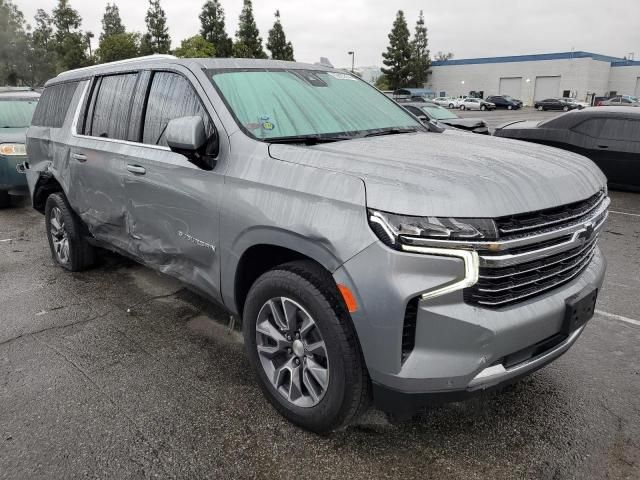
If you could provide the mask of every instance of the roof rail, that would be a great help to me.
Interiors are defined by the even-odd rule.
[[[132,62],[144,60],[155,59],[176,59],[177,57],[173,55],[165,54],[153,54],[151,55],[143,56],[132,58],[111,62],[73,69],[62,72],[57,75],[58,77],[70,73],[80,72],[85,71],[89,71],[96,68],[106,66],[110,66],[125,65]]]

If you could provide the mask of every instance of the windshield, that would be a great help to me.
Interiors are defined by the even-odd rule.
[[[426,105],[421,107],[427,114],[434,118],[438,120],[455,119],[459,117],[447,109],[434,105]]]
[[[289,137],[312,136],[350,137],[386,129],[422,129],[421,125],[410,115],[391,100],[371,86],[349,74],[314,70],[293,70],[275,69],[271,70],[210,70],[209,74],[213,84],[218,90],[241,128],[252,137],[261,140],[270,140]]]
[[[34,112],[38,101],[34,99],[13,100],[0,100],[0,128],[25,128],[29,127]]]

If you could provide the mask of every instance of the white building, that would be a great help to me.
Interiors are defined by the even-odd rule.
[[[505,94],[523,100],[527,105],[544,98],[569,96],[588,101],[593,97],[608,96],[618,94],[640,96],[640,61],[634,61],[582,51],[530,55],[451,60],[433,62],[430,75],[426,87],[432,89],[440,96],[468,95],[475,92],[484,98],[490,95]]]

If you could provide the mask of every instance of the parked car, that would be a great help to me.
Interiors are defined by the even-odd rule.
[[[486,98],[486,101],[495,104],[497,109],[502,108],[510,110],[518,109],[522,107],[522,102],[507,95],[499,95],[495,96],[490,96]]]
[[[120,251],[146,265],[176,277],[241,318],[247,356],[265,396],[284,417],[308,429],[323,433],[350,422],[373,401],[380,409],[406,415],[428,402],[453,400],[512,381],[553,361],[574,344],[590,318],[606,266],[596,242],[609,206],[604,176],[589,159],[555,149],[451,130],[432,134],[413,116],[369,84],[345,72],[320,65],[247,59],[181,59],[153,56],[69,71],[47,82],[27,136],[28,166],[26,170],[34,208],[43,213],[53,260],[70,272],[92,267],[96,245]]]
[[[630,107],[639,107],[640,103],[635,97],[625,96],[616,96],[604,101],[600,102],[599,106],[609,106]]]
[[[539,100],[534,103],[534,108],[540,111],[553,110],[563,111],[567,111],[579,108],[577,104],[566,101],[562,99],[556,98],[548,98],[550,99]]]
[[[578,101],[577,99],[570,97],[562,97],[561,101],[562,100],[566,101],[568,103],[576,104],[578,109],[582,109],[590,106],[591,105],[587,102],[583,101]]]
[[[488,125],[483,119],[477,118],[461,118],[453,112],[434,103],[428,102],[424,103],[416,102],[403,104],[401,105],[410,112],[415,115],[423,122],[433,122],[462,130],[483,134],[489,134]]]
[[[445,107],[453,108],[453,101],[454,99],[450,97],[437,97],[432,100],[432,101],[438,105]]]
[[[640,190],[640,110],[630,109],[622,107],[604,107],[571,112],[543,122],[515,122],[499,127],[493,135],[545,144],[578,153],[591,159],[600,167],[606,176],[610,187],[636,191]]]
[[[1,88],[0,93],[0,208],[4,208],[10,205],[11,196],[21,196],[27,194],[27,184],[25,176],[18,173],[16,166],[26,160],[25,135],[30,123],[39,95],[28,88]]]
[[[477,98],[473,98],[467,97],[463,101],[459,103],[459,108],[462,110],[483,110],[481,111],[490,110],[495,110],[496,105],[490,102]]]

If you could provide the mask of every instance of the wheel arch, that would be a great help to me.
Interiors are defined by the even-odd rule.
[[[33,191],[32,200],[33,208],[44,214],[47,198],[53,193],[60,192],[65,193],[61,183],[50,173],[41,173],[36,182]]]
[[[229,261],[223,270],[221,287],[225,305],[241,317],[243,312],[244,303],[250,288],[258,277],[275,266],[298,260],[308,260],[315,263],[331,274],[337,270],[343,262],[339,260],[337,255],[328,248],[318,239],[313,241],[293,232],[277,229],[259,229],[248,233],[242,241],[238,242],[227,257]]]

